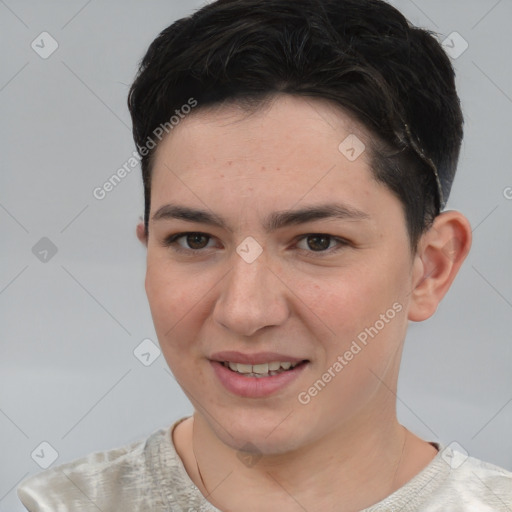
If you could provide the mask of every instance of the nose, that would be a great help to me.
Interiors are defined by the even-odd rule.
[[[269,267],[267,259],[263,254],[250,264],[245,261],[237,254],[233,254],[233,268],[222,281],[220,292],[214,308],[213,315],[214,321],[238,336],[251,336],[265,327],[282,325],[290,315],[286,297],[287,288],[276,272]]]

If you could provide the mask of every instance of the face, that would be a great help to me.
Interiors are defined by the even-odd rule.
[[[153,167],[147,262],[146,289],[159,342],[168,365],[201,417],[220,440],[236,449],[250,442],[264,453],[280,453],[317,441],[341,428],[375,423],[394,411],[395,396],[388,390],[395,386],[402,344],[405,336],[412,278],[412,261],[402,205],[387,187],[372,178],[367,150],[354,160],[361,145],[340,144],[350,135],[366,141],[364,131],[345,114],[324,101],[285,96],[277,96],[271,106],[248,115],[233,105],[195,113],[184,119],[159,146]]]

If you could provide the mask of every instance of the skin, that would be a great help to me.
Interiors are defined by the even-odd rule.
[[[430,462],[438,451],[399,424],[396,417],[396,388],[401,355],[408,322],[429,319],[448,290],[471,246],[471,228],[466,217],[455,211],[443,212],[421,239],[416,254],[411,254],[402,204],[386,186],[374,180],[369,167],[369,150],[351,162],[337,148],[350,133],[369,143],[365,130],[339,109],[324,100],[277,95],[270,105],[249,115],[234,105],[200,110],[184,119],[157,148],[152,177],[151,207],[148,237],[141,224],[137,228],[138,237],[147,247],[146,290],[157,335],[167,363],[194,407],[194,416],[177,425],[172,439],[190,477],[211,503],[226,512],[267,510],[294,511],[302,510],[355,511],[377,503],[406,483]],[[208,356],[223,349],[249,353],[273,351],[309,360],[302,374],[283,390],[269,398],[243,398],[228,392],[214,375]],[[266,232],[263,222],[271,212],[333,202],[346,204],[367,214],[365,219],[321,219]],[[360,332],[371,326],[397,302],[402,310],[306,405],[297,400],[347,350]],[[229,229],[177,219],[153,219],[156,210],[169,203],[208,210],[224,218]],[[192,249],[182,237],[176,245],[187,251],[180,253],[162,243],[170,234],[200,232],[212,237],[198,240]],[[235,250],[247,236],[252,236],[264,250],[256,260],[248,264]],[[305,236],[317,233],[343,238],[349,243],[341,246],[332,238],[327,249],[318,249],[318,239]],[[248,465],[238,456],[249,441],[254,457]]]

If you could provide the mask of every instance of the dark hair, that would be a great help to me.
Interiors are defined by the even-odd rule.
[[[198,109],[228,102],[238,103],[245,108],[257,107],[278,93],[283,93],[330,100],[348,112],[362,124],[368,134],[371,166],[375,179],[387,185],[403,204],[411,246],[414,251],[421,235],[444,207],[455,175],[463,134],[463,116],[455,86],[455,75],[451,62],[432,32],[412,26],[400,12],[382,0],[218,0],[167,27],[151,44],[141,63],[128,97],[128,106],[133,120],[133,135],[141,157],[145,199],[145,228],[147,233],[150,207],[151,169],[156,147],[146,148],[160,126],[172,127],[169,122],[172,115],[193,99]]]

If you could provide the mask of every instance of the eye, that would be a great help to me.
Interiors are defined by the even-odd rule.
[[[325,254],[331,254],[340,250],[345,246],[349,245],[348,241],[341,238],[326,234],[318,234],[309,234],[301,236],[297,245],[302,250],[311,253],[316,256],[314,253],[322,253],[318,256]],[[306,247],[300,247],[300,243],[305,242]],[[336,243],[333,246],[332,243]]]
[[[203,249],[207,248],[208,242],[212,239],[209,235],[199,232],[187,232],[183,233],[177,233],[166,238],[163,243],[167,247],[171,247],[178,252],[199,252]]]
[[[298,238],[297,247],[302,251],[308,253],[308,256],[325,256],[339,251],[350,244],[347,240],[327,234],[320,233],[305,234]],[[213,240],[211,236],[205,233],[199,232],[181,232],[169,236],[163,242],[164,247],[170,247],[176,252],[187,253],[191,255],[198,255],[206,249],[215,247],[208,244]]]

